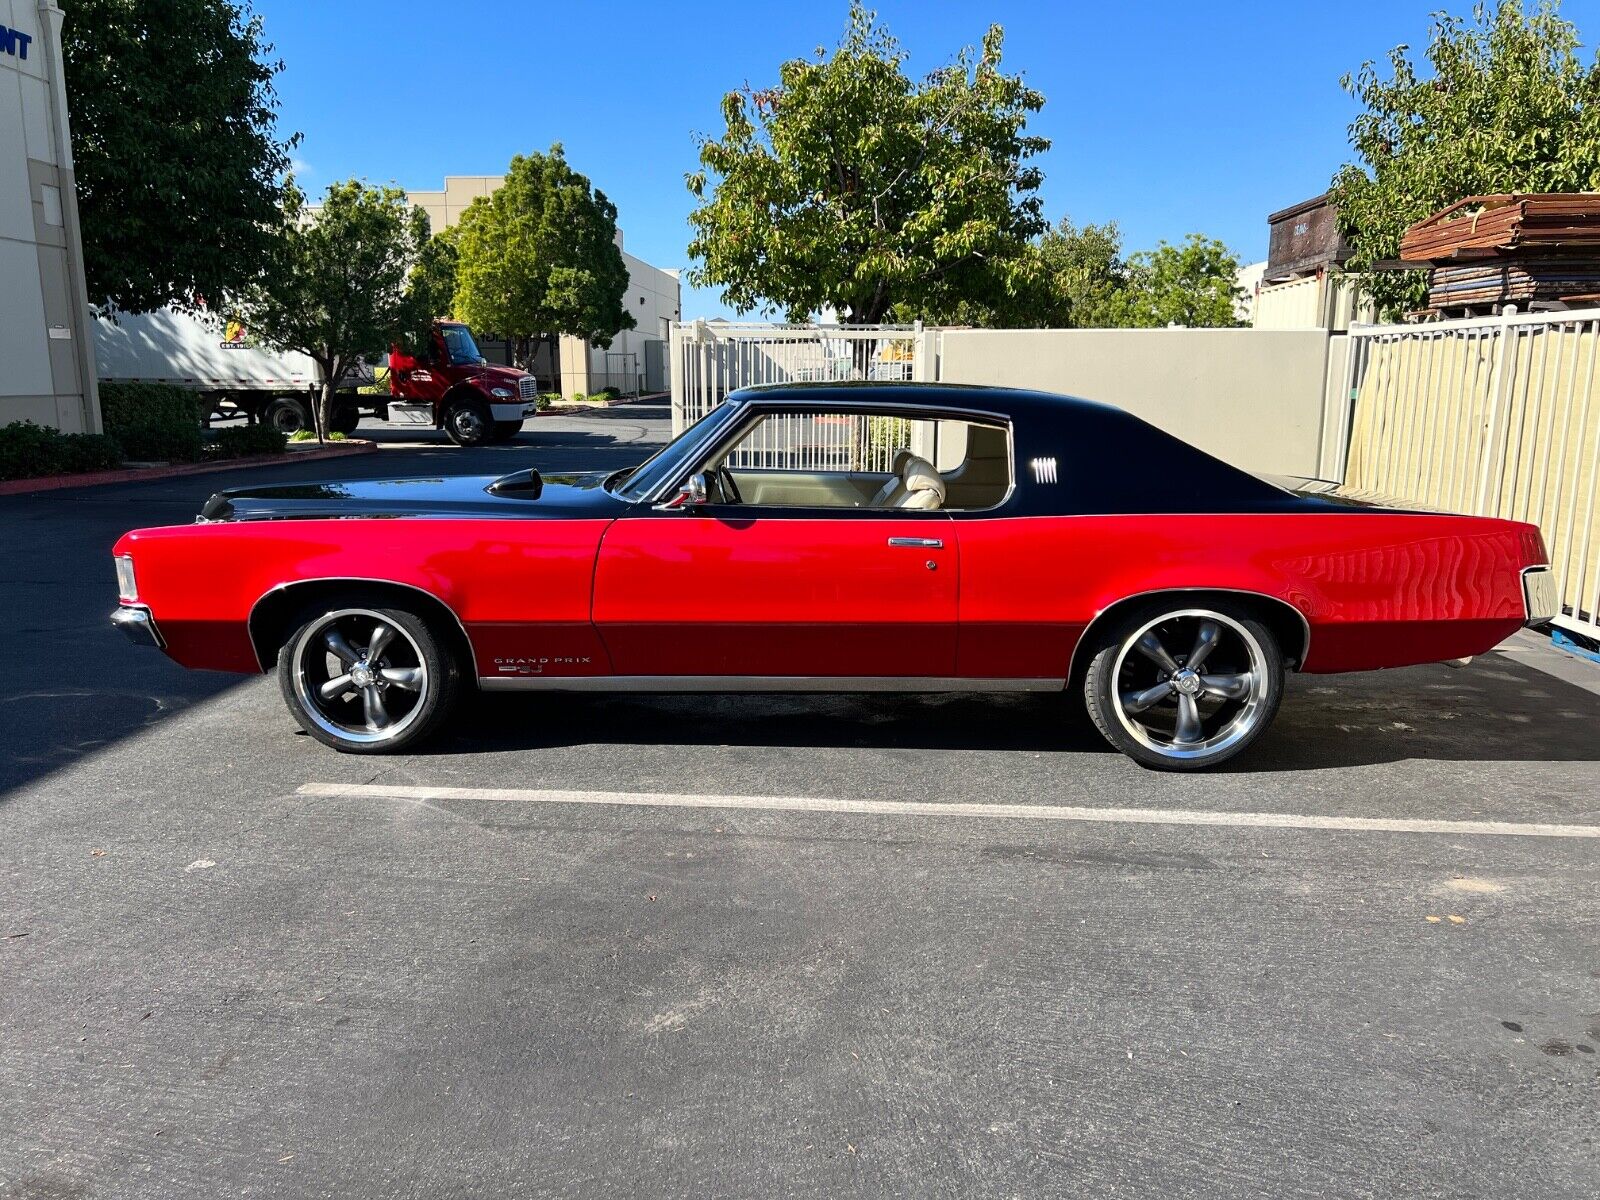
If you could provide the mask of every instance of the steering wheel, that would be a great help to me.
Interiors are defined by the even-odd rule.
[[[715,473],[722,496],[725,503],[743,504],[742,496],[731,471],[725,463],[716,469]]]

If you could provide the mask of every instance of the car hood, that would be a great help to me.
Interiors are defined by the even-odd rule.
[[[460,476],[312,482],[230,489],[213,494],[198,518],[206,522],[227,521],[428,517],[478,517],[498,519],[613,516],[630,506],[603,488],[607,473],[543,475],[531,469],[504,476]]]

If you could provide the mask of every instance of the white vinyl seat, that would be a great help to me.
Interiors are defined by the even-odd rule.
[[[902,509],[925,510],[936,510],[942,508],[947,492],[946,484],[931,463],[919,457],[912,457],[901,473],[906,492],[894,501],[894,506]]]
[[[915,457],[907,447],[897,451],[893,460],[891,476],[867,504],[868,508],[887,508],[898,507],[897,501],[906,493],[903,474],[908,463]]]

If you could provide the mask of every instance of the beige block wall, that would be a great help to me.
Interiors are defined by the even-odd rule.
[[[1074,395],[1116,405],[1229,462],[1259,472],[1318,477],[1322,470],[1330,335],[1322,331],[1294,331],[1161,329],[1157,330],[947,330],[941,336],[939,381],[1010,386]]]

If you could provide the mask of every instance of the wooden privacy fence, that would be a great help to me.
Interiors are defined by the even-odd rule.
[[[1560,589],[1563,614],[1556,623],[1600,637],[1600,513],[1597,509],[1597,479],[1600,475],[1600,401],[1596,369],[1600,346],[1600,309],[1448,321],[1420,325],[1352,327],[1347,365],[1350,414],[1344,483],[1351,488],[1380,492],[1428,507],[1532,522],[1542,529]]]

